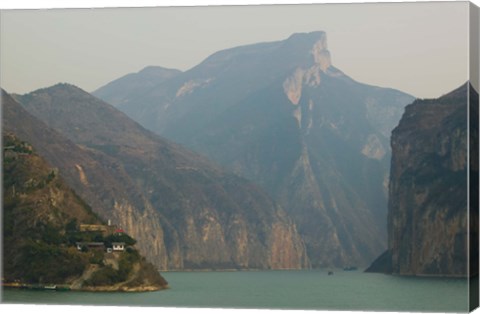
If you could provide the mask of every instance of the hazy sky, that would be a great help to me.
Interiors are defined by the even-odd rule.
[[[136,72],[149,65],[156,65],[183,70],[188,70],[216,51],[241,45],[259,42],[282,40],[297,32],[326,31],[333,64],[357,81],[378,86],[396,88],[422,98],[437,97],[459,86],[468,80],[468,2],[421,3],[338,4],[239,6],[134,8],[27,10],[5,10],[1,11],[0,80],[1,87],[12,93],[25,93],[61,82],[72,83],[88,91],[92,91],[117,78],[131,72]]]

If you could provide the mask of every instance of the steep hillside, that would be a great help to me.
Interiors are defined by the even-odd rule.
[[[306,241],[308,254],[314,267],[332,266],[366,265],[386,247],[384,222],[386,218],[388,173],[390,156],[389,141],[390,132],[398,122],[405,105],[413,101],[413,97],[395,90],[370,86],[358,83],[333,66],[324,31],[305,34],[294,34],[285,40],[233,48],[215,53],[199,65],[168,80],[160,82],[150,91],[138,97],[131,94],[120,108],[149,129],[202,153],[238,174],[259,184],[294,218],[300,233]]]
[[[388,251],[371,267],[369,271],[382,271],[405,275],[441,275],[464,276],[468,275],[468,240],[469,234],[467,198],[468,189],[467,172],[468,150],[467,108],[468,83],[456,90],[437,99],[425,100],[417,100],[407,107],[399,124],[392,133],[392,163],[390,181],[388,225],[389,242]],[[471,131],[478,132],[478,94],[470,99],[477,108],[477,122],[471,125]],[[478,207],[471,207],[471,219],[478,222]],[[472,255],[479,250],[472,246]],[[478,174],[478,167],[472,170]]]
[[[128,176],[121,164],[104,154],[78,146],[30,114],[8,94],[2,91],[3,127],[4,131],[9,131],[26,140],[34,146],[39,155],[61,171],[66,182],[92,207],[93,211],[105,219],[122,226],[139,241],[138,246],[141,252],[151,261],[160,266],[166,265],[166,259],[164,245],[164,237],[157,213]],[[156,230],[156,232],[139,232],[142,230]]]
[[[102,165],[110,176],[122,174],[113,185],[126,188],[126,199],[116,194],[106,195],[95,191],[105,183],[95,174],[86,170],[87,164],[80,164],[80,170],[68,177],[83,190],[92,192],[91,197],[111,206],[110,210],[128,232],[138,239],[139,245],[159,267],[166,269],[242,268],[307,268],[308,263],[303,242],[296,231],[296,227],[283,211],[261,190],[249,182],[234,175],[228,174],[205,159],[175,144],[166,141],[144,129],[111,106],[83,91],[69,84],[60,84],[50,88],[39,90],[17,98],[29,111],[90,155],[96,164]],[[44,141],[32,142],[41,146]],[[68,159],[60,158],[63,162]]]
[[[131,246],[123,253],[106,253],[102,250],[77,250],[77,242],[104,242],[104,237],[101,233],[81,232],[81,225],[91,225],[107,227],[85,202],[64,182],[58,169],[50,167],[43,159],[36,154],[31,145],[18,139],[11,133],[5,133],[3,137],[3,205],[2,209],[3,251],[3,277],[7,283],[62,285],[69,288],[83,290],[129,290],[133,291],[158,290],[166,287],[167,283],[150,263],[146,262]],[[107,261],[121,263],[115,269],[104,265]],[[105,273],[110,273],[109,281],[99,279]],[[112,240],[116,237],[110,236]]]

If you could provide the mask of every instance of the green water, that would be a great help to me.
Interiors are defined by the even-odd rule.
[[[466,279],[426,278],[402,277],[363,273],[358,271],[350,272],[338,271],[330,277],[325,271],[309,270],[311,271],[267,271],[227,272],[171,272],[163,273],[171,288],[163,291],[142,293],[108,293],[33,291],[4,289],[2,302],[7,303],[37,304],[114,305],[176,307],[193,307],[297,309],[334,310],[343,310],[439,312],[468,312],[468,288]]]

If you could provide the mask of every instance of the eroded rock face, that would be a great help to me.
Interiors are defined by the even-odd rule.
[[[299,68],[297,68],[293,74],[284,81],[283,86],[284,92],[287,97],[293,105],[298,105],[302,92],[302,88],[305,72],[305,71]]]
[[[145,208],[141,213],[136,207],[125,200],[120,200],[118,201],[114,201],[114,205],[111,211],[110,216],[118,225],[123,227],[130,234],[137,239],[137,246],[141,252],[142,252],[161,269],[168,269],[168,256],[166,252],[165,242],[163,229],[161,228],[160,219],[161,219],[148,201],[144,202]]]
[[[331,60],[330,53],[327,48],[327,38],[325,32],[318,41],[314,44],[311,52],[313,56],[315,63],[315,64],[319,65],[321,70],[324,72],[331,66]]]
[[[467,111],[468,84],[438,99],[428,100],[418,100],[407,107],[398,127],[392,133],[392,161],[389,196],[388,233],[389,237],[387,262],[389,266],[376,265],[372,270],[383,268],[396,274],[409,275],[443,275],[464,276],[468,274],[467,266],[468,248],[467,171],[468,150]],[[478,219],[478,212],[472,212],[472,219]],[[475,101],[478,107],[478,94]]]
[[[374,134],[370,134],[372,135],[369,135],[365,144],[363,148],[362,149],[362,154],[368,157],[369,158],[380,160],[384,157],[387,152],[385,148],[383,146],[379,138]]]
[[[318,40],[313,45],[311,51],[313,64],[312,64],[307,67],[297,67],[294,71],[292,75],[286,78],[283,84],[283,87],[285,94],[293,105],[298,105],[302,94],[302,86],[305,84],[311,87],[320,85],[321,81],[321,73],[327,73],[327,71],[331,65],[330,53],[327,49],[326,33],[322,33],[318,36]]]

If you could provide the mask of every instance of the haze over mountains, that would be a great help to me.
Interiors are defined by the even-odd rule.
[[[295,34],[282,41],[238,47],[217,52],[195,67],[185,72],[154,67],[123,77],[97,90],[93,94],[111,103],[147,128],[206,156],[239,175],[253,181],[267,191],[269,195],[285,209],[295,222],[306,245],[308,256],[313,267],[360,265],[368,264],[385,249],[387,236],[385,225],[387,209],[387,192],[390,158],[389,132],[397,125],[405,106],[413,101],[413,97],[396,90],[376,87],[358,83],[333,66],[324,31],[304,34]]]
[[[71,85],[60,84],[17,97],[22,106],[7,95],[3,95],[4,113],[4,129],[30,142],[48,162],[62,171],[67,182],[105,219],[111,219],[137,239],[140,250],[161,269],[259,268],[263,269],[304,268],[309,266],[303,242],[296,230],[295,225],[282,209],[263,191],[246,180],[228,173],[201,157],[146,130],[110,105]]]
[[[102,217],[121,225],[137,239],[140,250],[161,269],[296,269],[312,267],[332,267],[365,266],[385,252],[373,265],[373,269],[401,274],[434,274],[465,275],[469,226],[466,219],[467,134],[466,121],[467,85],[435,100],[416,100],[411,96],[396,90],[371,86],[357,82],[332,65],[325,32],[292,35],[286,40],[239,47],[217,52],[187,72],[152,66],[114,81],[94,92],[103,101],[70,84],[60,84],[23,95],[2,94],[4,130],[32,144],[39,154],[62,173],[66,183]],[[470,113],[478,117],[478,94],[472,92]],[[478,153],[478,137],[469,141],[473,151]],[[479,176],[477,163],[471,167]]]

